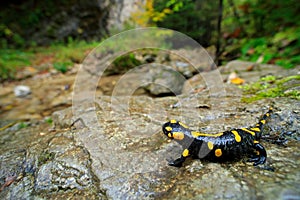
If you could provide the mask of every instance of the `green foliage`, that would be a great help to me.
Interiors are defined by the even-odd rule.
[[[224,17],[222,25],[224,34],[223,46],[225,47],[224,52],[229,51],[225,54],[230,55],[235,52],[230,52],[233,48],[230,46],[237,46],[240,52],[237,56],[241,59],[256,62],[275,64],[288,68],[292,68],[300,63],[300,27],[299,29],[300,19],[299,11],[300,7],[298,1],[294,0],[279,1],[273,0],[261,1],[263,0],[234,0],[230,1],[225,1],[224,10]]]
[[[276,47],[271,45],[265,37],[261,37],[263,38],[257,38],[248,40],[246,39],[242,40],[241,50],[242,54],[240,58],[240,59],[247,60],[254,62],[258,61],[261,57],[261,63],[267,63],[273,59],[277,56],[277,51]]]
[[[202,1],[186,0],[146,0],[146,4],[144,5],[145,12],[138,11],[131,14],[132,20],[135,24],[143,27],[148,26],[155,26],[167,28],[179,31],[186,34],[199,42],[204,46],[208,46],[212,42],[216,42],[212,40],[214,35],[216,35],[216,30],[218,11],[218,2],[206,0]]]
[[[57,63],[53,63],[53,67],[57,70],[63,73],[66,73],[67,72],[69,67],[71,64],[72,63],[66,62],[55,62]]]
[[[165,18],[165,16],[173,12],[169,8],[165,8],[160,11],[155,10],[154,5],[154,0],[146,0],[145,5],[139,6],[142,7],[143,7],[144,11],[139,10],[135,12],[131,13],[131,19],[133,22],[133,23],[138,25],[142,27],[155,26],[156,26],[156,22],[161,21]],[[174,4],[176,4],[176,0],[175,0],[171,0],[170,3],[173,4],[172,1],[174,1]]]
[[[249,95],[242,98],[242,101],[245,102],[251,103],[251,102],[265,98],[283,97],[287,97],[296,99],[300,100],[300,91],[295,88],[300,87],[299,81],[300,79],[300,75],[292,75],[294,76],[284,77],[286,78],[281,78],[274,76],[267,76],[262,78],[258,81],[253,83],[242,86],[239,87],[243,90],[245,95]],[[292,83],[293,80],[296,83]]]
[[[242,28],[242,36],[247,36],[251,38],[257,38],[265,36],[273,36],[277,33],[283,31],[287,28],[293,27],[297,27],[300,23],[300,17],[298,14],[300,6],[297,0],[285,0],[287,1],[268,0],[264,1],[260,0],[234,0],[230,1],[224,1],[224,14],[223,27],[225,32],[229,31],[233,32],[237,28]],[[235,9],[235,14],[233,13],[233,9]]]
[[[62,43],[54,43],[48,48],[41,48],[43,53],[47,54],[50,53],[54,53],[54,60],[58,62],[62,62],[67,63],[65,62],[74,63],[80,63],[84,57],[85,55],[84,51],[93,48],[98,44],[94,43],[88,43],[84,41],[75,41],[69,40],[69,43],[66,45]]]
[[[142,64],[140,60],[139,62],[138,58],[137,60],[134,53],[131,53],[121,56],[114,60],[114,61],[111,66],[109,66],[107,70],[105,72],[107,75],[120,74],[126,73],[129,70],[133,68]]]
[[[300,5],[297,0],[287,0],[283,1],[271,0],[231,0],[223,1],[224,5],[222,27],[223,37],[218,39],[216,31],[218,12],[218,1],[201,0],[146,0],[145,8],[145,12],[136,13],[132,15],[133,20],[141,26],[158,26],[168,28],[179,31],[186,34],[194,39],[204,46],[215,44],[217,40],[222,38],[222,43],[224,55],[224,59],[231,59],[239,57],[241,59],[256,62],[275,64],[288,68],[292,68],[300,63],[300,14],[299,16]],[[51,55],[53,58],[52,63],[55,68],[62,72],[66,71],[68,67],[75,63],[81,62],[88,51],[98,44],[75,41],[69,37],[66,45],[61,43],[54,43],[50,47],[36,48],[36,42],[25,40],[29,36],[36,30],[41,29],[41,22],[61,10],[68,10],[71,4],[69,0],[64,0],[60,1],[54,0],[52,1],[38,1],[34,2],[35,6],[32,6],[32,1],[25,1],[20,4],[7,1],[0,8],[0,16],[2,20],[0,24],[0,66],[0,80],[13,79],[17,69],[27,66],[36,66],[36,51],[40,57]],[[130,57],[116,60],[114,64],[120,66],[120,69],[125,69],[124,65],[135,66],[134,58]],[[134,42],[152,43],[151,39],[148,41],[136,41]],[[35,48],[28,48],[29,43]],[[17,9],[19,13],[10,12]],[[118,48],[122,48],[122,44],[118,44]],[[116,46],[113,42],[111,45]]]
[[[197,41],[203,46],[207,46],[214,42],[213,40],[213,36],[216,35],[216,31],[218,11],[218,1],[208,1],[178,0],[166,0],[162,1],[156,0],[154,2],[154,7],[157,12],[162,12],[167,8],[171,10],[172,12],[164,17],[162,21],[157,21],[157,26],[168,28],[179,31],[191,37]]]
[[[31,61],[30,60],[34,58],[32,52],[24,52],[20,50],[2,49],[0,49],[0,80],[13,79],[15,73],[18,68],[30,65]]]
[[[265,37],[250,39],[251,40],[243,39],[241,41],[241,55],[240,59],[247,60],[254,62],[258,61],[261,57],[261,63],[267,63],[276,64],[282,66],[286,68],[291,68],[295,66],[300,64],[300,28],[290,28],[280,32],[274,35],[274,37]]]
[[[18,124],[18,129],[22,129],[28,127],[29,126],[28,123],[24,122],[22,122]]]
[[[174,12],[176,12],[180,11],[180,9],[184,6],[184,2],[183,1],[175,0],[168,0],[165,5],[167,6],[165,7],[171,7]]]
[[[45,122],[51,125],[53,123],[53,119],[51,117],[47,117],[46,119],[45,117]]]
[[[53,44],[49,47],[34,47],[26,49],[0,49],[0,81],[10,79],[14,79],[16,71],[25,67],[30,66],[38,69],[39,65],[44,63],[41,61],[43,63],[36,63],[37,59],[41,60],[45,57],[52,57],[53,67],[60,71],[64,73],[70,67],[75,63],[80,63],[84,58],[89,51],[97,46],[98,42],[72,41],[70,38],[68,45],[60,43]]]
[[[60,9],[67,8],[63,6],[71,5],[70,1],[64,0],[38,1],[34,1],[29,0],[25,1],[9,1],[3,2],[0,8],[0,16],[1,20],[0,27],[0,48],[23,48],[29,45],[32,41],[28,40],[35,31],[42,28],[42,22],[58,12]],[[3,33],[3,29],[5,30]]]
[[[15,47],[23,47],[25,45],[25,41],[22,37],[22,36],[17,33],[15,33],[6,25],[2,23],[0,25],[0,47],[5,48],[7,48],[11,42],[12,43],[13,43]]]

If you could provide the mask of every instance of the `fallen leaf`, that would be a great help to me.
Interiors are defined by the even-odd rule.
[[[238,77],[232,79],[229,81],[233,84],[240,85],[246,82],[245,81],[245,80]]]
[[[1,186],[0,191],[0,192],[3,191],[4,188],[9,186],[10,185],[16,180],[16,176],[9,176],[5,179],[5,183]]]
[[[33,67],[29,66],[30,67],[25,67],[25,70],[30,71],[28,72],[34,73],[38,71]]]
[[[255,67],[254,63],[253,65],[249,65],[246,69],[246,71],[253,71]]]
[[[248,55],[253,55],[255,53],[255,49],[254,48],[250,48],[247,52]]]

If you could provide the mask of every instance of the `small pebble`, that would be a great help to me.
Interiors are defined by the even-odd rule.
[[[31,91],[29,87],[24,85],[19,85],[14,88],[14,93],[16,97],[25,97],[30,94],[31,94]]]

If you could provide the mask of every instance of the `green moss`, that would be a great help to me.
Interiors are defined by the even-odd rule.
[[[242,102],[250,103],[264,98],[286,97],[300,100],[300,93],[296,88],[296,87],[300,87],[300,82],[296,81],[300,79],[300,75],[292,75],[294,76],[290,76],[283,78],[281,78],[273,76],[267,76],[262,78],[258,81],[253,83],[242,86],[239,87],[244,90],[244,95],[246,95],[242,98]],[[296,82],[294,83],[287,84],[291,81],[292,81]]]
[[[259,80],[269,82],[271,81],[275,81],[276,79],[276,77],[271,75],[267,75],[269,76],[263,77]]]
[[[55,156],[55,153],[51,152],[52,153],[46,152],[45,152],[41,154],[38,159],[38,164],[39,166],[47,162],[48,161],[53,160]]]

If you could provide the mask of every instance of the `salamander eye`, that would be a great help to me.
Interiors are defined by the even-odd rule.
[[[170,122],[168,122],[164,124],[162,128],[163,131],[165,135],[169,138],[173,139],[172,128],[170,125],[171,125]]]

